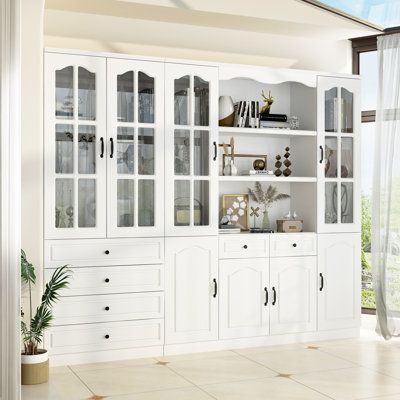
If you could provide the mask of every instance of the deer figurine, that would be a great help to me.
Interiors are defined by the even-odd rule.
[[[265,104],[264,105],[261,109],[260,114],[269,114],[271,106],[273,103],[273,97],[271,96],[271,92],[269,91],[268,97],[266,97],[263,90],[262,91],[261,95]]]

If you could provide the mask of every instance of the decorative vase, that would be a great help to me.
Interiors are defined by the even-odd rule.
[[[225,166],[223,170],[223,175],[226,176],[236,176],[237,174],[237,168],[235,165],[233,160],[230,160],[230,163]]]
[[[263,213],[263,215],[262,228],[267,229],[271,228],[270,227],[270,223],[269,214],[267,209],[265,209]]]
[[[49,378],[49,359],[47,350],[38,350],[38,354],[34,355],[29,355],[21,354],[21,385],[32,385],[41,384],[47,382]]]
[[[235,114],[234,105],[232,98],[229,96],[220,96],[219,99],[219,126],[223,126],[232,127],[234,124],[234,118]]]

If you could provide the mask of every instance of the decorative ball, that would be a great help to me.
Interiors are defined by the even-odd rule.
[[[264,170],[266,168],[266,164],[264,160],[260,159],[256,159],[253,163],[253,166],[254,170]]]

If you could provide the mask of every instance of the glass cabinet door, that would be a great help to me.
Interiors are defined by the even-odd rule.
[[[166,235],[193,234],[217,234],[217,204],[218,200],[217,185],[217,134],[216,100],[218,79],[215,68],[209,67],[187,66],[175,64],[167,64],[166,69],[166,164]]]
[[[360,230],[360,200],[359,177],[359,125],[361,117],[359,103],[359,80],[355,79],[341,78],[319,77],[318,82],[318,144],[319,150],[318,187],[318,232],[348,232]]]
[[[162,211],[164,186],[163,185],[163,134],[162,130],[164,114],[163,89],[163,64],[157,63],[125,60],[109,59],[107,64],[108,72],[108,146],[109,150],[107,155],[108,175],[108,237],[139,236],[163,235],[163,216]]]
[[[106,215],[105,203],[106,185],[105,160],[103,152],[106,131],[105,120],[105,95],[106,87],[105,60],[95,57],[86,57],[47,53],[45,59],[46,77],[45,88],[45,129],[46,133],[45,148],[46,155],[45,159],[46,183],[45,197],[46,223],[46,238],[68,238],[105,237]]]

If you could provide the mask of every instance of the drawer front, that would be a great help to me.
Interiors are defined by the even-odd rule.
[[[163,262],[164,254],[164,238],[141,238],[139,239],[100,239],[66,240],[53,240],[45,242],[45,252],[46,268],[54,268],[62,265],[69,264],[73,267],[107,265],[157,264]]]
[[[164,286],[164,267],[161,263],[157,265],[117,266],[111,267],[86,267],[74,269],[71,281],[69,288],[60,291],[61,296],[75,296],[84,295],[128,293],[136,292],[157,291],[163,290]],[[48,268],[45,272],[45,278],[47,282],[55,270]]]
[[[162,318],[164,313],[164,294],[160,292],[145,293],[87,296],[65,297],[58,302],[54,308],[54,326],[61,325],[75,324],[94,323],[129,320],[158,318]]]
[[[45,346],[49,349],[50,355],[119,349],[141,347],[163,345],[164,341],[163,333],[164,329],[162,318],[150,320],[130,321],[80,325],[60,326],[53,327],[46,335]]]
[[[219,258],[222,259],[265,257],[269,257],[269,235],[261,234],[240,234],[236,235],[228,234],[219,236]]]
[[[297,234],[293,233],[283,234],[280,233],[271,235],[270,242],[270,253],[271,257],[292,256],[296,256],[317,255],[316,243],[317,244],[316,234],[312,233],[301,233]]]

